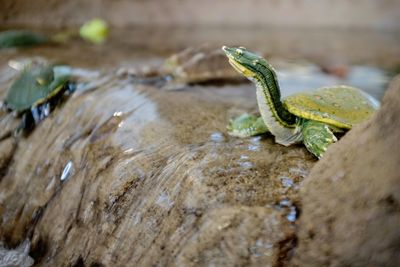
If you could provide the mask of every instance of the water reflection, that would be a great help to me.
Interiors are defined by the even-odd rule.
[[[298,214],[296,206],[288,199],[282,199],[277,206],[278,209],[281,209],[286,211],[286,219],[291,222],[295,222],[297,218]]]
[[[69,177],[73,174],[74,170],[73,162],[71,161],[72,160],[68,161],[64,168],[60,178],[60,180],[63,182],[70,178]]]
[[[292,179],[289,177],[281,177],[280,180],[281,178],[281,182],[284,187],[289,188],[293,187],[294,183],[293,179]]]
[[[260,149],[260,142],[261,138],[260,136],[256,136],[249,139],[250,144],[248,146],[248,150],[251,151],[259,151]]]
[[[219,143],[224,141],[225,140],[224,135],[220,132],[215,132],[210,135],[210,139],[211,141]]]

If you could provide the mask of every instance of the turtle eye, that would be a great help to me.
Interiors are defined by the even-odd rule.
[[[236,50],[236,54],[240,56],[243,54],[243,50],[241,48],[237,48]]]

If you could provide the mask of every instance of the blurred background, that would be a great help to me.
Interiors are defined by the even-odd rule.
[[[115,26],[123,27],[130,26],[231,26],[267,26],[302,27],[365,28],[386,30],[391,29],[399,29],[400,19],[399,13],[400,7],[399,1],[393,0],[341,0],[333,1],[323,0],[319,1],[311,0],[248,0],[244,1],[230,0],[221,0],[217,1],[207,0],[202,1],[190,0],[117,0],[113,1],[105,0],[92,1],[88,0],[56,1],[58,0],[16,1],[2,0],[1,5],[1,16],[2,24],[22,24],[36,26],[52,26],[79,25],[86,21],[88,17],[101,17],[109,21]]]
[[[400,63],[400,0],[339,0],[335,1],[293,0],[249,0],[245,1],[225,0],[216,1],[208,0],[201,1],[189,0],[142,0],[54,1],[41,0],[35,1],[18,1],[2,0],[0,4],[0,24],[3,29],[18,28],[27,28],[46,33],[54,33],[62,29],[77,27],[95,17],[102,18],[110,24],[110,35],[106,44],[94,48],[86,44],[70,42],[67,54],[61,51],[59,47],[49,47],[45,49],[24,51],[22,55],[30,56],[39,54],[45,57],[57,58],[69,64],[88,66],[129,66],[133,64],[148,64],[160,57],[166,57],[188,47],[195,47],[207,43],[217,47],[224,45],[241,45],[261,53],[268,58],[279,58],[295,62],[304,61],[311,62],[341,78],[345,76],[351,81],[343,81],[363,88],[377,98],[381,98],[386,79],[381,70],[391,76],[398,71]],[[308,84],[305,87],[333,84],[335,76],[326,81]],[[379,91],[372,90],[381,87]],[[304,89],[301,85],[298,90]]]

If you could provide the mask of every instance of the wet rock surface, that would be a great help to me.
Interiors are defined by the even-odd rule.
[[[26,240],[20,244],[17,248],[13,249],[8,249],[4,247],[2,243],[0,243],[0,266],[15,267],[29,267],[33,265],[34,264],[34,260],[29,256],[30,244],[29,240]]]
[[[77,91],[51,113],[29,136],[16,138],[10,132],[19,120],[6,112],[1,113],[1,146],[0,214],[1,218],[0,239],[5,241],[8,247],[15,247],[27,238],[31,241],[30,255],[38,266],[209,266],[282,266],[291,259],[295,242],[295,222],[298,215],[298,190],[303,180],[316,161],[302,146],[285,147],[275,144],[271,136],[237,139],[226,135],[225,126],[230,116],[240,111],[251,111],[255,109],[255,92],[250,85],[215,87],[194,86],[178,92],[166,92],[150,86],[132,85],[128,77],[114,75],[115,71],[111,69],[99,73],[93,72],[87,80],[103,81],[94,86],[78,87]],[[0,98],[4,96],[15,74],[4,65],[1,70]]]
[[[298,243],[294,265],[299,266],[400,266],[400,260],[400,152],[400,104],[400,76],[396,78],[390,86],[383,100],[382,107],[372,119],[356,127],[337,143],[331,147],[322,160],[317,163],[303,184],[301,191],[302,214],[298,224],[299,228]]]

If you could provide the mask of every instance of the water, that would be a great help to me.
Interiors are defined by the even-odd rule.
[[[218,132],[215,132],[210,135],[210,140],[217,143],[222,142],[225,140],[225,139],[222,133]]]
[[[289,199],[282,199],[277,206],[278,210],[279,209],[285,210],[286,215],[285,216],[287,220],[291,222],[295,222],[297,218],[297,208],[292,203]]]
[[[74,170],[73,162],[72,161],[68,161],[68,162],[65,166],[61,175],[60,179],[63,183],[65,181],[73,174]]]
[[[289,177],[281,177],[280,180],[281,178],[281,182],[284,187],[288,188],[293,187],[295,183],[294,183],[293,179],[292,179]]]
[[[34,260],[29,256],[30,246],[30,241],[28,240],[24,240],[18,247],[14,249],[8,249],[4,247],[2,242],[0,242],[0,266],[12,266],[29,267],[33,265],[34,264]]]

